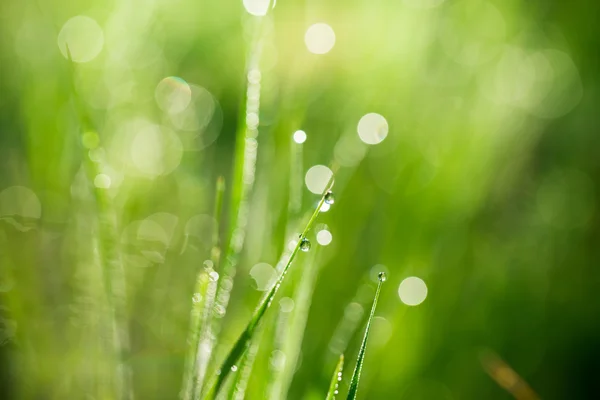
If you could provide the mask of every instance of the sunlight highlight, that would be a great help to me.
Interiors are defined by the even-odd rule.
[[[63,26],[58,36],[57,41],[60,50],[64,57],[68,59],[67,45],[72,57],[73,62],[82,63],[89,62],[98,56],[104,45],[104,35],[102,29],[94,19],[86,16],[77,16],[68,20]]]
[[[309,51],[314,54],[326,54],[334,47],[336,39],[333,29],[328,25],[324,23],[318,23],[310,26],[305,33],[305,43]]]
[[[270,0],[243,0],[244,7],[248,13],[254,16],[265,16],[269,10]]]
[[[333,174],[333,172],[327,167],[323,165],[315,165],[309,169],[306,173],[305,178],[305,183],[309,191],[315,194],[322,194],[326,187]]]
[[[155,90],[155,98],[158,105],[161,110],[171,114],[182,112],[189,105],[192,98],[192,92],[190,86],[182,78],[170,76],[160,81]]]
[[[316,234],[316,238],[318,243],[323,246],[325,246],[329,245],[332,241],[332,233],[325,229],[323,229]]]
[[[359,137],[364,143],[372,145],[380,143],[387,137],[389,128],[386,119],[382,115],[375,113],[368,113],[361,118],[358,124],[357,129]]]
[[[426,299],[428,292],[427,286],[423,280],[417,277],[408,277],[401,282],[398,289],[398,293],[400,298],[403,303],[409,306],[416,306],[422,303]]]
[[[296,143],[301,144],[305,142],[307,138],[307,137],[306,133],[302,130],[299,130],[293,133],[293,139]]]

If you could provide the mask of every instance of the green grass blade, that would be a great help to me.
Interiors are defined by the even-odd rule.
[[[342,374],[344,361],[344,356],[345,355],[341,354],[333,374],[331,380],[328,392],[325,400],[334,400],[338,392],[338,385],[342,378]]]
[[[191,399],[195,383],[196,357],[198,350],[200,335],[202,313],[209,284],[209,276],[207,271],[201,270],[197,276],[195,287],[194,295],[192,299],[192,307],[190,315],[190,327],[187,341],[188,347],[188,351],[185,362],[183,386],[180,395],[181,399],[186,400]]]
[[[187,340],[188,348],[185,364],[183,385],[180,397],[185,400],[192,398],[196,386],[197,380],[198,360],[197,355],[201,337],[201,329],[205,329],[206,323],[206,314],[205,310],[207,303],[207,296],[209,292],[211,268],[204,266],[197,274],[195,289],[192,299],[192,307],[190,315],[190,327]],[[212,239],[211,259],[214,267],[218,262],[220,254],[219,239],[219,232],[223,195],[225,188],[224,178],[221,176],[217,179],[216,186],[214,212],[215,225],[213,230]]]
[[[333,176],[332,176],[319,202],[300,236],[286,264],[277,280],[260,302],[247,326],[238,339],[230,352],[222,364],[214,383],[210,385],[204,399],[214,399],[231,371],[232,367],[237,370],[236,364],[247,349],[258,325],[262,319],[266,311],[270,306],[286,275],[295,257],[300,249],[300,244],[312,227],[325,201],[325,197],[333,182]]]
[[[367,323],[361,346],[358,354],[357,361],[351,380],[347,400],[354,400],[356,399],[359,382],[363,364],[367,345],[368,336],[378,300],[382,284],[386,279],[385,273],[379,273],[379,281],[370,314]]]
[[[220,236],[221,217],[223,204],[223,200],[225,188],[225,180],[223,176],[218,176],[216,184],[216,191],[213,217],[215,220],[215,225],[213,231],[212,240],[213,244],[211,252],[211,259],[213,262],[214,268],[217,268],[219,263],[221,251],[220,240]]]
[[[259,328],[255,333],[248,350],[244,354],[239,363],[237,374],[234,381],[231,386],[227,399],[236,400],[244,400],[246,391],[250,377],[262,338],[263,329]]]
[[[285,362],[283,368],[272,372],[271,392],[269,398],[287,398],[287,394],[293,378],[301,349],[312,299],[314,288],[320,268],[319,254],[320,256],[321,246],[316,246],[315,251],[310,253],[304,260],[302,271],[298,271],[301,275],[293,296],[294,306],[293,310],[285,320],[284,326],[281,330],[281,337],[275,337],[274,342],[280,344],[276,349],[285,353]],[[296,277],[293,281],[297,281]]]
[[[98,244],[100,260],[102,267],[104,288],[111,322],[114,333],[112,340],[114,348],[116,365],[122,364],[123,368],[115,367],[115,393],[121,398],[132,398],[131,369],[124,361],[129,358],[129,331],[126,312],[126,292],[125,273],[118,242],[116,213],[112,201],[105,188],[100,188],[93,184],[95,178],[100,172],[99,164],[93,162],[83,150],[82,155],[82,163],[88,180],[91,184],[93,196],[96,204],[98,232],[99,239]],[[65,43],[69,63],[70,83],[75,108],[80,124],[80,135],[90,131],[97,135],[97,132],[76,87],[75,72],[75,66],[68,43]]]

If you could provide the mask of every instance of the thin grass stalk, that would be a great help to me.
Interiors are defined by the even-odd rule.
[[[200,336],[201,322],[204,305],[209,283],[209,275],[203,268],[197,275],[192,302],[192,307],[190,315],[190,325],[187,342],[188,348],[184,369],[184,378],[180,397],[184,400],[188,400],[192,398],[195,382],[195,377],[194,373],[196,369],[196,362]]]
[[[201,268],[197,275],[194,293],[192,297],[192,307],[190,315],[190,327],[187,340],[188,350],[185,363],[184,372],[184,379],[180,396],[183,400],[187,400],[191,399],[196,389],[198,362],[198,358],[201,335],[201,329],[206,329],[208,312],[207,309],[207,296],[209,290],[212,268],[205,266]],[[213,265],[218,264],[220,255],[219,238],[220,222],[225,184],[224,179],[221,175],[217,180],[216,185],[213,216],[215,223],[213,229],[212,239],[211,258]]]
[[[290,153],[291,151],[290,164],[290,182],[289,195],[288,214],[292,217],[297,216],[301,208],[302,200],[302,195],[301,191],[302,187],[303,145],[302,143],[297,143],[292,139]]]
[[[256,332],[249,346],[249,349],[244,354],[239,364],[240,364],[229,394],[226,398],[234,400],[243,400],[246,392],[252,370],[263,336],[263,329],[261,325]]]
[[[341,381],[342,377],[344,361],[344,356],[345,355],[341,354],[331,379],[330,384],[326,398],[326,400],[335,400],[335,396],[338,394],[338,390],[339,382]]]
[[[358,387],[365,356],[369,332],[370,331],[371,325],[375,312],[382,284],[386,279],[385,273],[381,272],[379,275],[379,281],[374,299],[369,318],[368,319],[363,339],[359,351],[355,368],[352,376],[348,393],[347,400],[355,400],[357,395]]]
[[[258,149],[258,143],[256,139],[258,132],[257,128],[250,129],[245,122],[247,113],[252,112],[259,114],[258,106],[255,110],[249,106],[248,94],[244,98],[245,103],[240,108],[240,115],[238,120],[243,122],[236,133],[235,159],[232,184],[230,210],[230,224],[225,243],[225,256],[220,278],[213,298],[209,299],[214,305],[208,319],[208,329],[204,336],[206,353],[202,362],[205,363],[203,371],[208,367],[221,326],[221,320],[226,312],[237,268],[238,260],[244,244],[248,210],[248,197],[253,187]],[[250,61],[248,71],[254,70],[258,71],[261,43],[260,45],[261,25],[257,39],[253,41],[253,57]],[[260,82],[254,82],[247,75],[247,93],[251,90],[257,90],[260,96]],[[201,373],[197,376],[199,391],[201,391],[205,376]]]
[[[207,283],[201,287],[202,291],[197,293],[201,301],[192,306],[192,312],[198,311],[198,320],[191,319],[195,325],[190,332],[192,338],[189,356],[191,360],[186,366],[185,374],[187,379],[184,394],[184,399],[195,398],[199,396],[208,365],[213,338],[210,332],[210,319],[217,289],[217,280],[214,269],[218,267],[221,253],[219,235],[220,231],[223,197],[225,188],[224,177],[218,177],[216,184],[213,218],[215,222],[212,235],[211,260],[204,262],[204,267],[198,274],[197,282]]]
[[[290,343],[297,343],[291,337],[303,336],[304,325],[299,328],[303,331],[294,331],[294,317],[302,312],[298,309],[305,305],[297,303],[297,295],[301,289],[294,288],[296,295],[294,299],[295,305],[291,313],[285,313],[279,308],[277,322],[278,329],[273,332],[273,351],[282,351],[285,356],[284,365],[280,368],[271,368],[272,372],[269,377],[269,382],[268,386],[269,398],[279,398],[284,394],[285,378],[292,375],[297,359],[297,355]],[[291,234],[296,227],[302,203],[302,185],[303,143],[297,143],[292,135],[290,142],[289,182],[286,227],[285,226],[286,238]],[[319,247],[305,260],[302,277],[299,286],[302,287],[310,273],[311,268],[315,263],[316,257]],[[283,267],[285,258],[276,265],[279,273],[279,266]],[[285,245],[283,255],[287,257],[287,247]]]
[[[326,187],[316,208],[310,218],[299,238],[284,268],[276,281],[261,301],[244,331],[243,331],[219,369],[216,377],[206,393],[204,399],[214,399],[226,379],[231,371],[232,367],[235,367],[240,358],[247,349],[250,342],[258,325],[261,321],[266,311],[270,306],[286,275],[296,255],[300,249],[301,244],[312,227],[325,201],[325,197],[333,182],[333,175]]]
[[[230,394],[229,399],[236,398],[234,399],[243,400],[248,383],[250,374],[255,360],[258,349],[262,341],[263,335],[263,331],[262,327],[265,324],[261,324],[254,336],[249,346],[249,350],[244,353],[240,362],[240,367],[236,376],[235,382],[232,386],[233,391]],[[281,273],[292,251],[287,249],[286,246],[276,266],[276,272]],[[279,324],[278,317],[280,314],[274,316],[268,317],[278,325]],[[277,339],[277,333],[279,329],[275,327],[275,342]],[[253,352],[253,355],[249,354]],[[270,325],[271,320],[268,324]]]
[[[93,193],[98,213],[98,218],[100,259],[102,266],[105,290],[114,332],[113,343],[116,358],[115,389],[118,398],[125,399],[133,398],[133,393],[131,387],[131,373],[124,361],[128,358],[129,348],[129,335],[126,312],[126,291],[124,270],[117,241],[116,217],[107,190],[96,187],[93,183],[94,179],[100,171],[97,164],[90,159],[87,154],[83,154],[83,164],[88,180],[93,188]],[[70,66],[71,80],[71,87],[74,98],[75,106],[82,128],[82,133],[90,131],[96,132],[76,89],[74,75],[75,67],[68,44],[66,44],[66,51]]]
[[[250,372],[254,362],[254,358],[246,355],[252,350],[248,350],[242,358],[240,371],[247,371],[246,375],[240,372],[236,376],[235,384],[231,387],[235,390],[232,393],[236,399],[243,399],[248,382]],[[282,344],[286,340],[280,333],[282,329],[288,330],[288,316],[281,318],[283,315],[281,311],[274,318],[277,324],[273,334],[273,350],[283,347]],[[281,273],[286,263],[292,252],[286,246],[276,266],[276,272]],[[250,349],[256,348],[257,351],[262,339],[262,329],[260,329],[254,336],[250,345]],[[314,261],[316,252],[318,254],[318,247],[316,251],[311,253],[313,257],[309,257],[305,263],[305,267],[303,271],[307,269],[306,266],[311,265]],[[272,382],[269,382],[267,390],[273,393],[275,379],[272,379]],[[268,398],[280,398],[276,395],[275,397],[271,396]],[[275,373],[274,376],[280,375]],[[307,214],[307,218],[310,216]],[[233,398],[231,396],[227,398]]]
[[[277,348],[285,354],[285,363],[281,371],[275,371],[273,374],[270,392],[270,398],[286,398],[289,387],[292,381],[301,348],[315,284],[319,269],[319,263],[320,247],[316,247],[315,251],[306,260],[299,283],[293,296],[294,304],[294,308],[286,322],[284,321],[285,326],[282,331],[288,333],[283,337],[275,341]]]

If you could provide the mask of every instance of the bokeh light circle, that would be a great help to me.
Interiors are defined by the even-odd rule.
[[[307,138],[307,137],[306,133],[302,130],[297,130],[293,135],[293,139],[296,143],[301,144],[305,142]]]
[[[538,117],[548,119],[561,117],[571,111],[581,100],[583,96],[583,86],[578,69],[569,55],[558,50],[548,49],[532,54],[530,61],[535,71],[535,78],[532,90],[528,91],[529,96],[522,99],[522,105],[532,114]]]
[[[449,57],[461,65],[472,66],[477,66],[489,61],[501,52],[506,38],[506,23],[502,14],[493,4],[485,1],[478,2],[468,1],[457,1],[445,10],[445,17],[441,25],[440,33],[440,40],[443,49]]]
[[[249,14],[256,16],[266,16],[271,0],[243,0],[244,7]]]
[[[320,245],[325,246],[329,245],[332,241],[332,236],[331,232],[325,229],[324,229],[317,232],[316,237],[317,241]]]
[[[187,108],[192,98],[192,92],[190,86],[181,78],[170,76],[160,81],[155,90],[155,99],[160,109],[170,114],[173,114],[181,112]]]
[[[416,306],[422,303],[426,299],[428,292],[427,286],[424,281],[420,278],[412,276],[405,279],[401,282],[398,289],[398,293],[401,301],[405,304],[411,306]]]
[[[295,303],[293,299],[289,297],[283,297],[279,302],[280,307],[282,312],[290,312],[294,309]]]
[[[170,173],[178,166],[181,160],[183,151],[182,144],[178,137],[171,131],[167,129],[162,129],[159,125],[148,124],[141,127],[134,136],[131,147],[131,158],[133,163],[139,171],[146,175],[153,177]]]
[[[424,9],[436,7],[442,4],[442,3],[447,0],[402,0],[402,1],[407,7],[417,9]]]
[[[334,30],[328,25],[324,23],[317,23],[310,26],[307,30],[304,37],[307,48],[311,53],[318,54],[326,54],[334,47],[336,38]]]
[[[106,189],[110,188],[111,184],[111,179],[108,175],[104,174],[98,174],[94,179],[94,186],[98,188],[105,189]]]
[[[258,263],[252,267],[250,271],[250,275],[254,280],[257,290],[262,291],[268,290],[276,279],[276,271],[270,264],[266,263]]]
[[[104,35],[102,29],[94,19],[86,16],[77,16],[70,19],[64,24],[59,33],[57,41],[60,50],[64,57],[68,59],[67,45],[73,62],[82,63],[89,62],[98,56],[102,49],[104,44]]]
[[[178,112],[169,115],[174,127],[180,130],[201,133],[209,124],[213,118],[217,104],[211,93],[203,87],[196,85],[191,85],[191,100],[185,108]]]
[[[309,169],[306,173],[305,178],[305,183],[309,191],[315,194],[322,194],[326,187],[329,181],[333,175],[333,172],[327,167],[323,165],[315,165]]]
[[[372,145],[380,143],[387,137],[389,128],[387,121],[382,115],[375,113],[369,113],[360,118],[357,128],[358,134],[360,138],[364,143]]]

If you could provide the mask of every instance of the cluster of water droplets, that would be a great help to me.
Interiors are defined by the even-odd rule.
[[[342,371],[339,371],[337,375],[337,381],[334,392],[334,395],[338,395],[339,393],[339,382],[341,382],[342,378]],[[335,400],[335,397],[334,398]]]
[[[300,242],[299,246],[300,250],[304,252],[308,252],[311,248],[311,244],[310,240],[305,237],[301,234],[300,237]],[[324,194],[323,204],[330,206],[334,204],[335,200],[333,192],[329,190]]]

